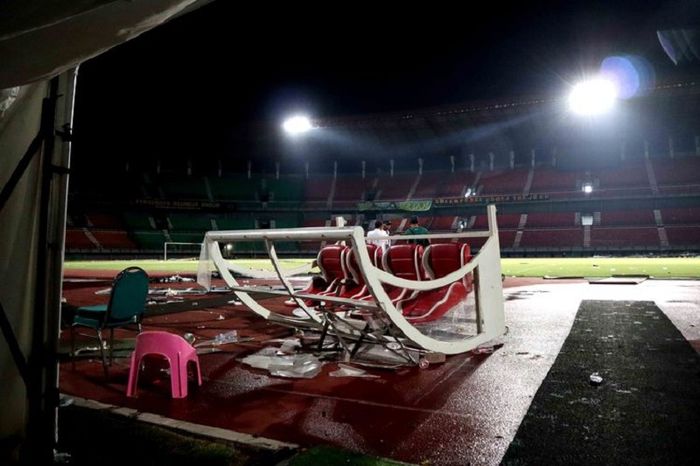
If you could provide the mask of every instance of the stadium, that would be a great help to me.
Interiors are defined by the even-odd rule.
[[[693,131],[697,126],[691,111],[698,103],[698,88],[694,83],[682,82],[659,87],[620,109],[618,114],[587,129],[566,115],[565,103],[557,101],[476,102],[458,106],[342,120],[317,121],[315,131],[304,144],[305,162],[293,161],[283,150],[275,153],[267,147],[280,137],[277,132],[262,136],[260,150],[272,155],[266,165],[256,166],[244,159],[238,170],[217,160],[196,167],[191,161],[165,168],[158,160],[149,168],[128,163],[112,169],[124,171],[112,189],[105,189],[103,179],[77,179],[67,230],[66,250],[71,257],[148,255],[162,258],[164,242],[201,244],[205,231],[326,226],[340,215],[350,224],[365,227],[376,218],[388,219],[401,232],[411,211],[420,214],[422,224],[437,233],[486,227],[485,204],[494,203],[499,207],[500,246],[504,256],[530,257],[698,253],[700,214],[697,201],[700,141]],[[319,250],[290,243],[278,248],[280,253],[299,257]],[[248,249],[234,252],[244,257],[264,253],[262,244],[249,244]],[[353,146],[333,143],[335,138],[365,147],[366,160],[361,160]],[[119,198],[102,198],[105,193],[123,193]],[[488,126],[487,137],[476,134]]]
[[[290,123],[249,122],[221,147],[205,139],[205,123],[189,122],[168,142],[144,135],[170,129],[165,122],[148,129],[115,128],[131,107],[101,115],[96,109],[126,90],[96,104],[91,99],[103,93],[98,78],[136,56],[137,46],[157,47],[181,32],[189,15],[213,20],[216,2],[172,2],[158,16],[138,2],[84,10],[85,19],[114,33],[115,38],[97,39],[90,49],[43,54],[42,67],[29,66],[6,49],[32,46],[31,28],[0,36],[0,57],[7,55],[10,72],[0,73],[0,127],[3,245],[1,376],[7,388],[1,400],[0,444],[3,464],[118,464],[128,461],[216,464],[692,464],[697,459],[700,404],[700,112],[696,29],[655,30],[656,50],[676,66],[671,73],[637,55],[603,54],[599,70],[564,88],[422,105],[388,105],[381,110],[327,112]],[[49,40],[64,27],[81,38],[80,16],[58,11],[63,20],[40,27]],[[105,51],[173,17],[169,32]],[[374,225],[389,224],[385,245],[365,240]],[[84,94],[75,67],[86,60]],[[147,109],[131,125],[148,127]],[[413,217],[428,233],[410,234]]]

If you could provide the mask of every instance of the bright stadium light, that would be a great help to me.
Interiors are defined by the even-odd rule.
[[[582,187],[582,191],[586,194],[588,194],[592,193],[593,189],[593,187],[591,183],[584,183]]]
[[[285,131],[286,132],[291,135],[295,135],[310,131],[313,127],[309,118],[305,116],[301,115],[297,115],[289,118],[285,120],[282,126]]]
[[[611,81],[601,78],[597,78],[584,81],[579,83],[574,86],[568,98],[569,109],[574,113],[580,115],[598,115],[610,111],[614,106],[618,96],[617,86]]]

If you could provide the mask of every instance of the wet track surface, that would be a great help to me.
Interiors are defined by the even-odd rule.
[[[262,320],[239,306],[194,311],[146,319],[146,328],[161,328],[178,332],[195,331],[207,337],[226,329],[237,328],[240,334],[257,338],[253,343],[225,346],[225,352],[200,355],[204,384],[183,400],[170,400],[167,381],[157,380],[140,386],[138,399],[124,397],[129,360],[120,358],[113,368],[109,382],[104,380],[98,360],[79,361],[74,372],[69,364],[64,364],[61,373],[61,388],[63,392],[196,423],[210,425],[303,445],[331,444],[361,452],[409,462],[452,465],[499,463],[569,332],[582,299],[654,301],[696,349],[700,349],[700,281],[647,281],[637,285],[593,285],[577,280],[566,281],[507,279],[505,285],[507,334],[498,341],[504,345],[491,354],[473,354],[450,357],[445,364],[431,366],[427,369],[407,368],[396,371],[370,370],[378,379],[335,378],[327,375],[338,367],[333,363],[327,364],[320,375],[311,380],[293,380],[269,376],[266,371],[248,368],[238,361],[238,357],[259,350],[262,340],[290,335],[290,331]],[[92,295],[66,289],[68,302],[88,303]]]

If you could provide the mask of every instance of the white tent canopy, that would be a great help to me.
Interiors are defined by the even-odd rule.
[[[51,461],[55,438],[58,372],[56,355],[59,324],[64,233],[70,151],[70,137],[77,66],[82,62],[186,12],[210,2],[212,0],[5,0],[0,5],[0,193],[0,258],[0,379],[3,383],[0,407],[0,445],[9,445],[10,451],[0,451],[0,463],[15,461],[21,456],[27,464],[46,464]]]

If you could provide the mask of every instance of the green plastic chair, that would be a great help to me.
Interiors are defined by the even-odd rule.
[[[113,336],[115,328],[136,324],[140,334],[141,330],[141,322],[145,307],[148,290],[149,278],[146,272],[138,267],[129,267],[118,274],[114,280],[108,304],[81,307],[77,309],[71,326],[71,352],[74,364],[75,350],[75,328],[79,326],[94,329],[99,343],[105,376],[108,377],[108,366],[105,353],[102,330],[110,329],[109,349],[109,366],[112,362],[113,350]]]

